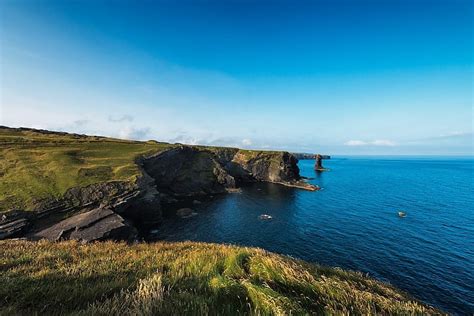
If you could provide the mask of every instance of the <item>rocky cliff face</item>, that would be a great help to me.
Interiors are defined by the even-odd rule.
[[[286,152],[270,152],[241,150],[233,148],[202,148],[182,146],[158,154],[143,161],[143,168],[145,172],[154,178],[158,191],[178,197],[186,197],[200,195],[224,193],[229,189],[233,189],[241,183],[255,181],[265,181],[286,184],[299,185],[305,189],[312,189],[312,187],[300,181],[299,169],[297,165],[298,160]]]
[[[248,176],[258,181],[281,182],[292,182],[300,180],[299,169],[297,165],[298,160],[293,156],[286,152],[269,152],[249,151],[239,150],[235,155],[231,161],[241,167],[245,172],[246,170]]]
[[[321,158],[322,159],[330,159],[332,158],[328,155],[326,155],[307,153],[292,153],[293,157],[294,156],[299,160],[315,160],[319,155]]]
[[[181,145],[180,147],[169,150],[148,158],[143,163],[143,168],[147,174],[151,176],[155,181],[158,191],[180,197],[222,193],[226,192],[226,188],[235,188],[235,180],[223,167],[215,155],[208,151]]]

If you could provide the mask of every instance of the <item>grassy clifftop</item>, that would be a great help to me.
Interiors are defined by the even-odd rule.
[[[16,241],[0,241],[0,314],[29,314],[33,313],[52,314],[146,315],[161,314],[267,314],[271,315],[310,314],[352,314],[356,315],[379,314],[439,314],[439,312],[413,300],[405,294],[389,286],[356,273],[314,265],[257,249],[223,245],[187,242],[126,245],[122,243],[100,243],[83,245],[72,241],[59,243]]]
[[[5,211],[10,208],[28,209],[38,200],[49,197],[57,198],[64,194],[67,189],[102,182],[116,180],[132,181],[141,173],[134,160],[139,156],[155,152],[173,146],[165,143],[128,141],[109,138],[23,129],[15,129],[0,127],[0,212]]]

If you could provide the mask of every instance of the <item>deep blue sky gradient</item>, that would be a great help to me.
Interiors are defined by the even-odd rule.
[[[141,139],[156,138],[161,140],[249,147],[350,154],[472,154],[473,54],[473,5],[471,1],[347,1],[326,1],[5,1],[1,2],[1,124],[30,126]]]

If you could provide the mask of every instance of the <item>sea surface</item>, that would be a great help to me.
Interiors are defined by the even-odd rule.
[[[335,157],[330,160],[324,160],[324,165],[331,171],[316,173],[313,169],[314,160],[303,160],[298,163],[302,175],[311,178],[309,182],[322,186],[322,191],[310,192],[267,183],[257,183],[243,188],[242,192],[219,196],[193,207],[198,214],[190,218],[182,219],[173,214],[165,214],[165,222],[158,227],[154,239],[178,241],[188,240],[236,244],[261,247],[271,251],[326,265],[361,271],[380,280],[390,283],[408,292],[420,300],[454,314],[474,314],[474,158],[430,157]],[[273,216],[271,220],[259,220],[261,213]],[[405,211],[407,216],[403,218],[398,217],[398,211]]]

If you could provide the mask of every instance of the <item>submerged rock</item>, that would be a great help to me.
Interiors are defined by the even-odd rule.
[[[190,217],[197,214],[198,213],[195,213],[193,209],[189,208],[181,208],[176,211],[176,215],[180,217],[185,218]]]
[[[242,193],[242,189],[240,188],[228,188],[227,191],[229,193]]]
[[[55,241],[72,239],[87,242],[103,240],[133,240],[136,236],[136,230],[131,226],[119,215],[108,208],[97,208],[90,211],[73,216],[62,221],[33,235],[35,239],[47,239],[51,241]]]

